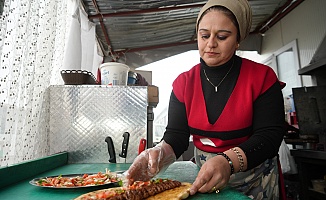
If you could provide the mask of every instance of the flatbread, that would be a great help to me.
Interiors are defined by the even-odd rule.
[[[147,200],[180,200],[185,199],[189,197],[189,190],[192,184],[184,182],[180,185],[180,181],[178,186],[172,189],[169,189],[162,192],[154,195],[147,198]],[[112,194],[112,199],[116,199],[117,199],[115,195],[118,194],[124,193],[129,190],[134,191],[139,189],[132,188],[134,189],[131,189],[127,187],[117,187],[115,188],[111,188],[105,189],[89,192],[78,197],[73,200],[102,200],[107,199],[107,200],[111,199],[109,196]],[[142,184],[139,180],[138,184]],[[135,194],[137,193],[133,192],[131,192]],[[105,196],[102,195],[105,193]],[[142,182],[145,183],[147,182]]]
[[[164,191],[164,192],[157,194],[146,199],[147,200],[180,200],[188,198],[190,194],[190,191],[191,183],[183,182],[182,185],[176,188]]]

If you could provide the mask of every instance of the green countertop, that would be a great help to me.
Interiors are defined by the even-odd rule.
[[[40,200],[38,199],[47,200],[70,200],[90,191],[99,189],[103,189],[103,186],[87,188],[71,189],[66,189],[44,188],[31,185],[29,181],[34,178],[48,176],[53,176],[63,174],[96,173],[100,171],[104,172],[107,167],[111,171],[122,171],[127,170],[130,164],[118,163],[119,164],[105,163],[98,163],[94,164],[68,164],[54,168],[48,171],[40,173],[30,178],[27,178],[16,183],[0,188],[0,200],[13,200],[11,199],[19,200]],[[158,177],[175,179],[184,182],[193,182],[199,170],[195,164],[189,161],[180,161],[173,164],[163,173],[158,175]],[[225,188],[220,194],[213,193],[209,194],[197,194],[188,198],[190,200],[199,199],[208,200],[213,199],[226,200],[235,199],[239,200],[244,199],[249,199],[249,198],[240,193],[229,188]],[[5,169],[1,168],[0,172]]]

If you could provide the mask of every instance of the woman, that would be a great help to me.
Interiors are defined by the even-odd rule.
[[[149,179],[171,164],[188,148],[190,135],[192,135],[195,148],[195,156],[196,164],[201,168],[190,190],[191,195],[197,193],[218,192],[227,185],[255,199],[278,199],[278,181],[277,154],[285,132],[284,127],[284,105],[281,89],[284,85],[279,82],[274,72],[270,67],[236,56],[235,53],[241,41],[245,39],[250,30],[251,22],[251,10],[247,0],[210,0],[204,6],[199,13],[196,26],[200,63],[188,71],[179,75],[174,82],[169,105],[168,124],[161,143],[153,148],[148,149],[138,156],[128,171],[127,175],[132,181]]]

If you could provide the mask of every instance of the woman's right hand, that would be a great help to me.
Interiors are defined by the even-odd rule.
[[[149,180],[159,173],[159,172],[164,170],[171,164],[176,160],[176,157],[173,150],[171,146],[164,141],[162,141],[157,145],[144,151],[139,155],[136,157],[133,163],[125,174],[128,181],[127,181],[129,186],[130,185],[135,181],[147,181]]]
[[[226,186],[229,181],[230,177],[231,170],[230,166],[228,162],[223,156],[219,155],[213,157],[205,162],[200,169],[200,170],[195,180],[190,189],[190,194],[193,195],[197,192],[203,193],[212,192],[213,192],[212,188],[215,188],[220,190]]]

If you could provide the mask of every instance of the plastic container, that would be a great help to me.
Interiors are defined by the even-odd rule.
[[[126,65],[121,63],[113,62],[108,62],[100,65],[101,77],[101,84],[104,85],[122,85],[126,86],[127,85],[128,73],[130,68]]]
[[[128,73],[128,79],[127,84],[130,85],[134,85],[136,83],[137,77],[137,73],[130,71]]]

